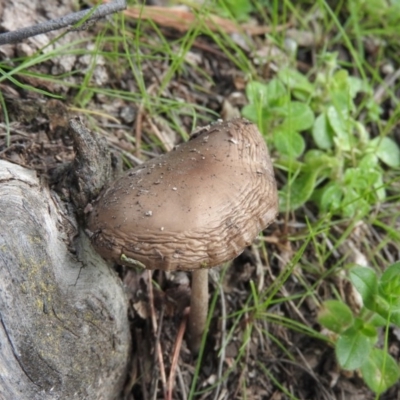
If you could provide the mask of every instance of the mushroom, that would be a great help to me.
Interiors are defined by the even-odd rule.
[[[94,204],[88,219],[88,228],[92,233],[92,244],[103,257],[128,266],[138,266],[149,269],[193,271],[192,278],[191,307],[189,317],[189,346],[194,354],[198,351],[205,326],[208,308],[208,268],[214,267],[234,258],[253,242],[256,236],[274,220],[278,211],[278,198],[273,169],[265,142],[255,124],[243,119],[235,119],[227,122],[220,122],[198,129],[187,142],[176,147],[173,151],[148,161],[137,167],[128,171],[120,178],[104,189]]]

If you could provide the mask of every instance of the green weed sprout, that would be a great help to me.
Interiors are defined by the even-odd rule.
[[[346,370],[354,370],[359,369],[367,386],[374,392],[379,395],[396,383],[400,377],[400,369],[393,357],[388,353],[387,349],[389,326],[394,325],[400,327],[400,262],[391,265],[379,279],[376,272],[370,268],[356,266],[349,271],[349,279],[360,294],[363,301],[363,306],[359,314],[355,315],[346,304],[338,300],[331,300],[324,302],[318,316],[319,323],[326,328],[335,333],[335,352],[339,365]],[[385,328],[384,343],[384,349],[377,348],[378,334],[381,327]]]
[[[300,207],[310,200],[317,205],[321,213],[330,213],[341,216],[361,218],[369,213],[372,206],[385,200],[386,196],[383,167],[396,168],[400,166],[400,150],[395,141],[383,134],[372,140],[366,126],[371,122],[379,120],[380,109],[377,103],[373,101],[372,89],[365,81],[349,75],[347,70],[339,67],[335,54],[327,53],[324,57],[323,64],[312,83],[307,77],[296,70],[288,67],[281,69],[273,79],[266,84],[254,81],[247,84],[246,91],[249,102],[242,110],[243,116],[258,124],[268,141],[270,136],[278,158],[275,165],[288,172],[288,181],[280,192],[280,211],[291,211]],[[356,97],[362,93],[363,102],[356,108]],[[358,116],[363,113],[362,123]]]

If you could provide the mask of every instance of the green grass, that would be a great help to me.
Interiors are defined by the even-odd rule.
[[[314,316],[301,317],[309,300],[318,309],[328,298],[347,302],[341,285],[348,284],[348,271],[354,263],[353,246],[363,254],[369,266],[380,275],[396,259],[399,249],[398,217],[400,152],[393,135],[399,117],[398,80],[386,88],[381,99],[374,98],[377,88],[385,84],[381,70],[384,65],[396,70],[400,67],[399,34],[400,4],[395,1],[276,1],[248,1],[235,10],[229,1],[209,2],[194,8],[200,22],[185,33],[166,36],[163,29],[150,21],[135,22],[121,15],[113,16],[113,23],[97,24],[95,38],[74,40],[53,49],[51,45],[31,56],[0,62],[0,82],[26,92],[33,92],[44,97],[61,99],[72,108],[88,116],[92,128],[101,130],[106,119],[120,120],[116,109],[102,105],[117,103],[132,105],[149,118],[159,118],[183,139],[187,139],[191,129],[219,118],[218,110],[209,108],[219,83],[211,68],[204,68],[188,56],[198,44],[207,42],[219,55],[219,65],[227,65],[223,72],[231,70],[245,82],[248,105],[240,111],[260,127],[274,159],[281,195],[280,226],[274,232],[280,245],[259,245],[258,252],[264,267],[262,280],[254,281],[254,275],[244,286],[248,292],[239,307],[221,316],[221,292],[216,284],[211,301],[208,325],[215,328],[218,318],[224,318],[227,325],[222,349],[216,356],[216,362],[223,367],[216,383],[203,388],[202,353],[194,367],[189,398],[195,398],[200,393],[211,393],[224,382],[240,379],[238,398],[245,398],[248,385],[246,374],[238,376],[237,370],[249,359],[252,342],[267,343],[283,359],[296,363],[285,339],[279,336],[279,329],[324,343],[326,347],[335,345],[335,339],[322,334]],[[212,12],[245,23],[255,14],[272,32],[253,40],[245,39],[247,50],[222,29],[213,32],[204,22]],[[317,32],[318,46],[297,50],[308,70],[298,71],[301,65],[293,54],[285,53],[285,31],[279,28],[288,23],[301,31]],[[45,71],[51,59],[68,56],[87,57],[89,61],[84,70],[73,70],[54,76]],[[253,54],[267,44],[266,37],[269,44],[285,54],[283,60],[264,60],[265,65],[255,64]],[[279,391],[294,399],[299,397],[276,378],[274,367],[258,362],[258,367]],[[162,152],[163,145],[150,131],[145,131],[146,143],[142,143],[142,151]],[[0,94],[0,103],[8,144],[12,133],[6,99]],[[96,85],[96,70],[100,61],[107,67],[110,84]],[[229,367],[221,357],[229,344],[240,340],[238,350]],[[64,88],[50,91],[43,86],[26,83],[31,79]],[[121,122],[121,126],[131,143],[136,143],[135,133]],[[389,323],[384,329],[384,350],[388,347]],[[224,285],[224,272],[218,285]],[[208,62],[217,57],[210,53]],[[390,111],[380,112],[381,107]]]

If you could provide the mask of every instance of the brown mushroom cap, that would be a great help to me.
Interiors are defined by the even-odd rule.
[[[125,265],[142,265],[150,269],[175,270],[191,270],[216,266],[239,255],[246,246],[250,245],[259,232],[273,221],[278,211],[277,189],[269,154],[263,138],[254,124],[242,119],[236,119],[228,122],[217,123],[198,130],[191,140],[168,153],[153,159],[127,172],[103,191],[94,205],[88,220],[88,229],[93,232],[92,243],[103,257]]]

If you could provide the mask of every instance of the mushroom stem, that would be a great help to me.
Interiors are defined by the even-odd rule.
[[[189,337],[189,347],[192,353],[198,353],[199,349],[200,349],[202,336],[205,328],[208,311],[208,269],[201,269],[192,271],[191,299],[189,319],[188,323]]]

